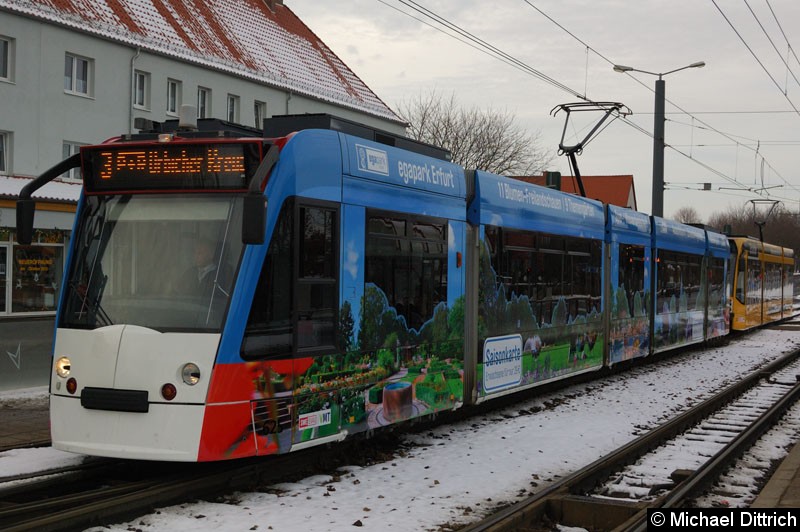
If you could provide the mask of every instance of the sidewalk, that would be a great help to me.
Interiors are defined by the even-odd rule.
[[[784,459],[750,508],[800,508],[800,442],[798,442]]]

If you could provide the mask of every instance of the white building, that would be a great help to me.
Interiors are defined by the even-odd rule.
[[[404,134],[404,123],[280,0],[215,0],[211,2],[187,2],[180,0],[0,0],[0,317],[52,315],[60,286],[66,245],[81,185],[77,170],[33,195],[37,200],[35,245],[21,247],[14,242],[15,199],[22,187],[34,177],[75,152],[80,145],[98,143],[123,133],[134,132],[134,119],[142,117],[159,122],[177,117],[181,104],[197,105],[199,117],[217,118],[260,128],[265,117],[287,114],[328,113],[395,133]]]

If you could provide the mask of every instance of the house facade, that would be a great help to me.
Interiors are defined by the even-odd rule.
[[[283,114],[327,113],[402,135],[406,125],[280,0],[216,0],[212,2],[186,2],[177,0],[0,0],[0,243],[0,318],[53,315],[61,282],[66,247],[82,182],[76,169],[37,192],[36,232],[32,246],[19,246],[14,239],[16,197],[27,182],[85,145],[98,143],[121,134],[135,132],[134,121],[140,117],[159,122],[177,118],[182,105],[196,105],[199,118],[215,118],[260,128],[265,118]]]

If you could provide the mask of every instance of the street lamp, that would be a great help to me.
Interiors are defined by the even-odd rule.
[[[663,217],[664,169],[664,151],[665,147],[664,136],[665,114],[665,82],[662,78],[666,75],[690,68],[699,68],[705,66],[705,62],[701,61],[686,66],[662,73],[650,72],[623,65],[614,65],[613,70],[620,73],[631,72],[638,72],[658,76],[655,86],[654,138],[653,161],[652,206],[652,215]]]

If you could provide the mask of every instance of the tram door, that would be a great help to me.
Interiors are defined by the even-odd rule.
[[[4,246],[0,246],[0,315],[7,313],[7,265],[8,247]]]

